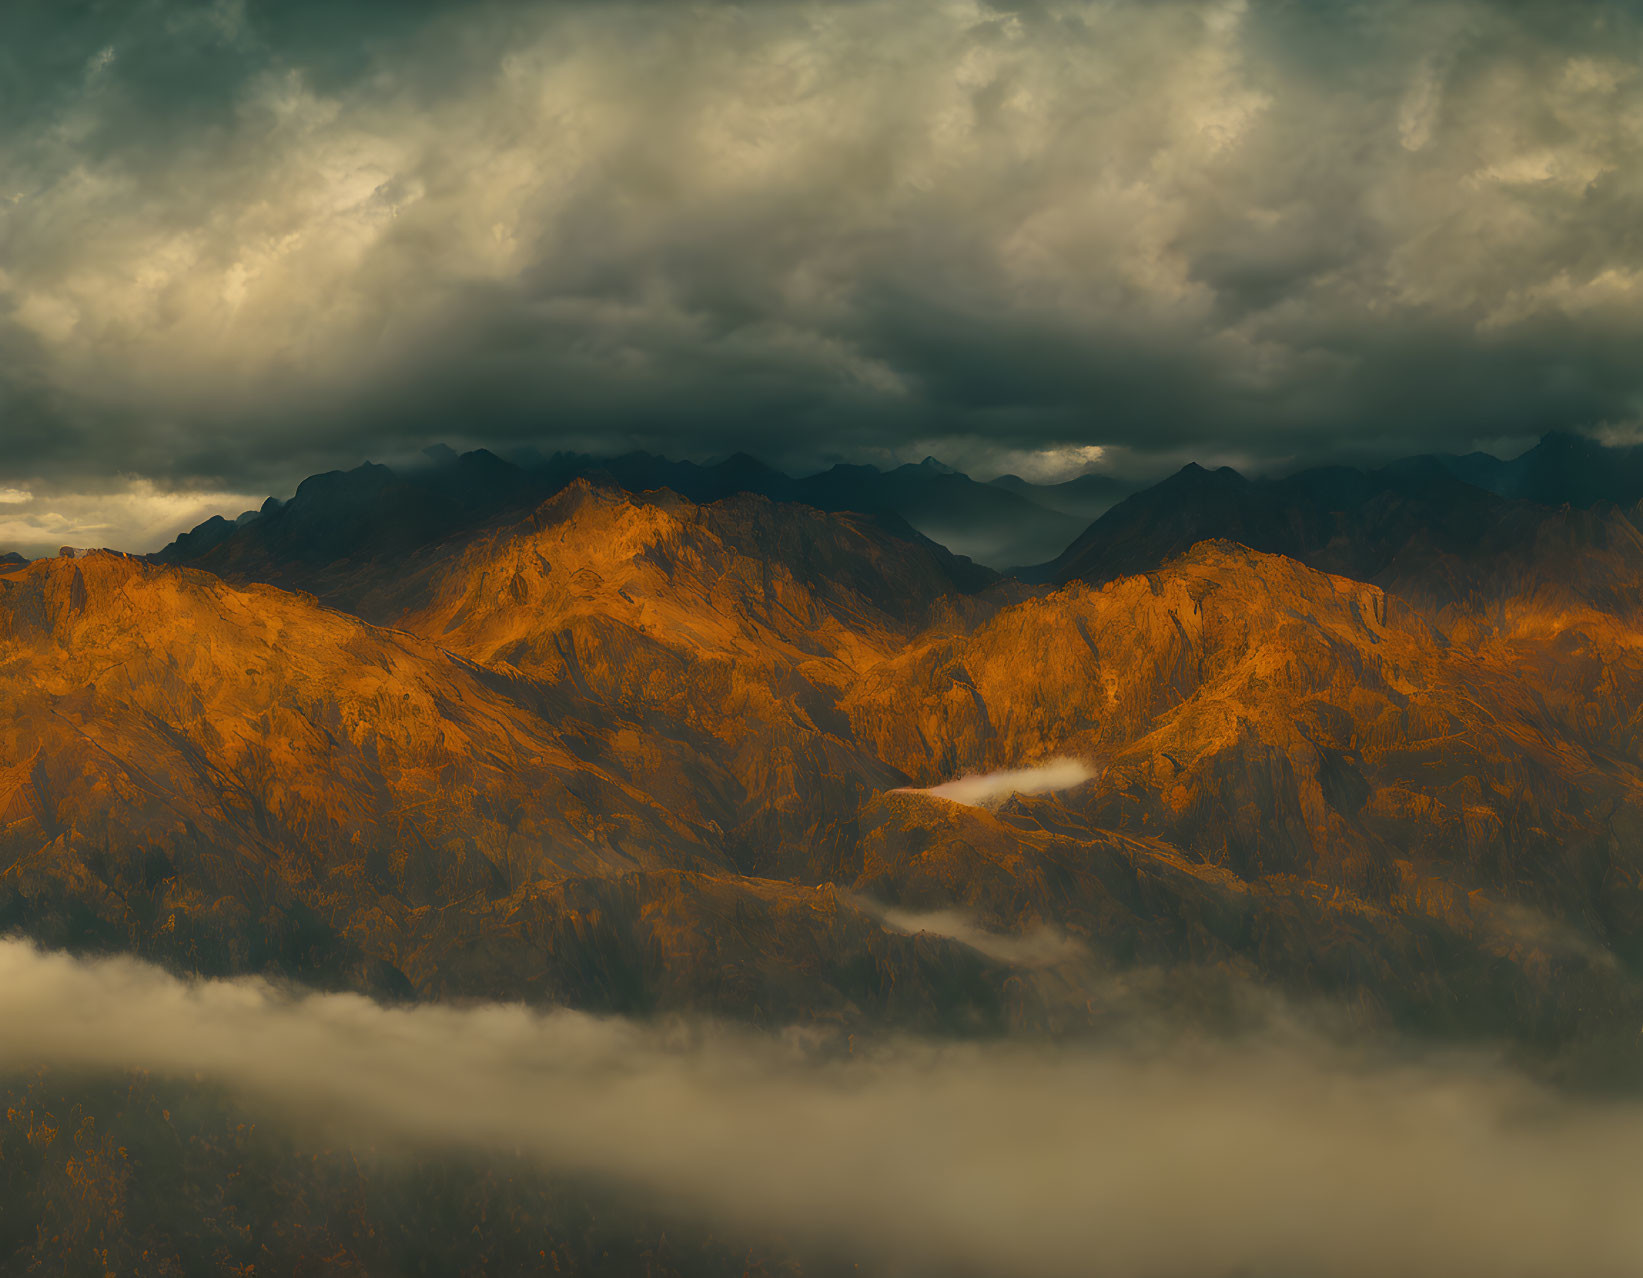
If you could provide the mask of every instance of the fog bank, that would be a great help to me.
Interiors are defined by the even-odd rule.
[[[652,1025],[509,1006],[384,1008],[356,996],[288,994],[257,980],[186,982],[131,959],[81,960],[0,941],[0,1069],[132,1067],[229,1086],[347,1134],[472,1150],[521,1151],[557,1171],[595,1173],[706,1218],[847,1240],[896,1264],[989,1274],[1086,1275],[1314,1274],[1342,1278],[1636,1275],[1643,1255],[1643,1111],[1637,1104],[1584,1102],[1546,1092],[1485,1061],[1367,1062],[1293,1033],[1254,1042],[1096,1049],[904,1042],[846,1053],[805,1040],[696,1025]]]

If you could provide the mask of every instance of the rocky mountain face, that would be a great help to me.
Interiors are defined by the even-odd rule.
[[[856,677],[927,627],[958,624],[987,605],[967,592],[970,571],[927,542],[889,537],[867,516],[833,516],[744,495],[702,507],[670,495],[644,499],[578,480],[520,523],[471,540],[453,558],[441,552],[413,561],[389,587],[365,600],[366,615],[427,636],[486,671],[495,684],[574,734],[584,755],[657,793],[670,808],[718,827],[736,864],[758,873],[819,871],[867,793],[900,782],[901,775],[858,748],[838,707]]]
[[[1289,491],[1289,505],[1252,502],[1238,475],[1196,471],[1115,509],[1081,550],[1091,578],[1035,587],[988,577],[902,526],[744,494],[710,502],[575,481],[529,510],[411,546],[409,525],[349,526],[353,555],[319,563],[300,530],[225,540],[198,559],[221,573],[96,555],[0,569],[0,920],[58,944],[133,949],[197,971],[276,971],[392,997],[475,994],[633,1011],[690,1007],[743,1018],[978,1031],[1095,1032],[1143,982],[1190,1001],[1243,982],[1326,998],[1371,1022],[1509,1039],[1544,1062],[1590,1070],[1634,1067],[1643,995],[1643,786],[1639,757],[1638,539],[1619,512],[1534,510],[1426,466]],[[974,807],[917,791],[965,774],[1031,767],[1079,759],[1083,782]],[[1205,510],[1238,524],[1238,540],[1194,541]]]
[[[784,982],[829,1006],[821,986],[838,980],[858,1002],[850,962],[908,967],[908,1000],[923,967],[956,967],[961,984],[975,964],[887,932],[826,888],[746,880],[735,874],[724,834],[708,820],[670,807],[664,787],[628,782],[592,761],[578,721],[564,723],[512,691],[507,672],[481,668],[402,630],[381,629],[273,587],[236,588],[206,574],[102,555],[40,562],[0,578],[0,919],[54,944],[133,949],[208,972],[271,970],[390,995],[420,991],[552,999],[586,1006],[643,1009],[673,985],[711,1007],[723,976],[712,966],[728,944],[741,958],[728,1011],[757,1011]],[[693,927],[708,934],[695,956],[660,939]],[[724,937],[704,922],[721,912],[739,923]],[[812,952],[791,953],[784,938],[812,933]],[[810,962],[808,981],[786,970]]]
[[[1394,594],[1227,543],[1204,543],[1156,573],[1120,579],[1098,590],[1080,584],[1003,609],[973,631],[909,650],[872,671],[850,703],[851,720],[879,754],[923,781],[1061,752],[1089,760],[1097,779],[1053,799],[1014,800],[1004,815],[1033,832],[1033,840],[1004,839],[1018,894],[1026,847],[1067,860],[1066,844],[1127,847],[1131,864],[1190,877],[1225,910],[1226,939],[1254,945],[1264,962],[1321,980],[1330,971],[1404,970],[1396,983],[1485,1018],[1502,1012],[1487,990],[1517,964],[1512,1017],[1531,1005],[1554,1020],[1572,985],[1591,980],[1618,999],[1637,964],[1643,862],[1634,851],[1638,817],[1635,657],[1578,629],[1469,646],[1452,642]],[[942,894],[944,881],[992,917],[974,866],[931,869],[969,839],[903,838],[888,811],[879,837],[913,855],[910,865],[879,851],[877,866],[903,889],[915,865],[921,901]],[[1046,871],[1031,910],[1046,914],[1067,898],[1066,878]],[[1443,994],[1416,972],[1441,952]],[[1090,935],[1113,935],[1110,919]]]

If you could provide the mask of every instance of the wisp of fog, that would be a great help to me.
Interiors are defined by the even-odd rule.
[[[512,1006],[379,1006],[359,996],[284,992],[260,980],[186,981],[129,958],[85,960],[0,941],[0,1068],[140,1069],[225,1086],[341,1134],[471,1151],[521,1152],[555,1171],[598,1176],[710,1220],[844,1240],[892,1265],[987,1274],[1164,1276],[1248,1273],[1373,1278],[1386,1275],[1635,1277],[1643,1263],[1643,1109],[1631,1102],[1592,1102],[1551,1093],[1486,1062],[1449,1058],[1379,1065],[1295,1032],[1255,1040],[1098,1047],[900,1040],[850,1052],[818,1050],[800,1034],[768,1035],[700,1024],[644,1023]]]
[[[995,932],[979,926],[969,915],[957,910],[918,912],[896,908],[859,895],[849,895],[850,902],[897,932],[908,934],[924,933],[954,941],[1000,962],[1027,968],[1046,967],[1079,959],[1087,955],[1086,946],[1053,925],[1042,925],[1018,935]]]
[[[994,807],[1016,794],[1033,795],[1069,789],[1091,779],[1094,775],[1083,761],[1071,758],[1058,758],[1027,768],[1003,770],[980,774],[968,774],[955,780],[923,789],[908,788],[899,792],[922,794],[973,807]]]

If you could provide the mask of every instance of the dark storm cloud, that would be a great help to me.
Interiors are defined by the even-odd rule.
[[[1643,95],[1637,7],[1619,3],[1284,3],[1280,0],[725,4],[183,2],[63,5],[26,0],[0,18],[0,403],[7,439],[0,481],[35,494],[34,515],[130,480],[248,500],[322,466],[406,453],[430,441],[651,447],[694,456],[744,447],[792,465],[934,452],[976,466],[1088,455],[1089,444],[1144,470],[1195,454],[1262,466],[1524,439],[1552,426],[1622,430],[1643,415],[1643,382],[1630,349],[1643,309]]]

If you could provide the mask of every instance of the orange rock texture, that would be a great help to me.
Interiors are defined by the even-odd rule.
[[[628,1010],[699,1008],[774,1022],[804,1018],[970,1028],[1098,1024],[1112,973],[1192,967],[1328,996],[1381,1020],[1510,1037],[1560,1053],[1636,1031],[1643,952],[1643,809],[1637,709],[1643,672],[1635,609],[1643,550],[1604,515],[1561,513],[1481,563],[1405,553],[1372,584],[1223,541],[1202,542],[1152,572],[1056,588],[964,579],[940,549],[869,519],[740,496],[705,505],[576,482],[527,515],[382,563],[324,566],[309,578],[342,612],[301,591],[101,554],[0,569],[0,921],[60,944],[133,948],[200,971],[271,970],[382,994],[522,997]],[[903,789],[1061,757],[1084,760],[1092,780],[978,809]],[[960,940],[886,924],[877,907],[964,912],[980,927],[1015,936],[1052,928],[1075,956],[1026,968]]]

